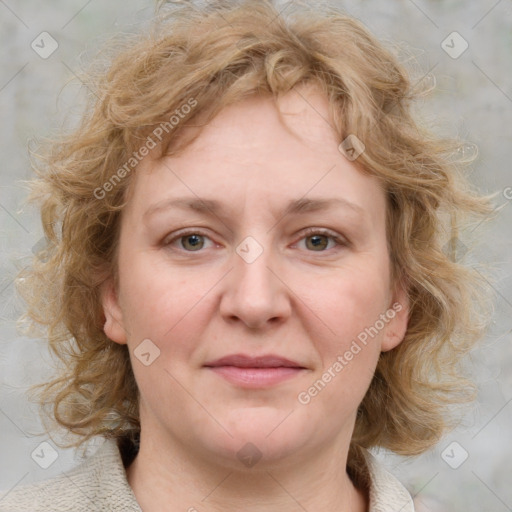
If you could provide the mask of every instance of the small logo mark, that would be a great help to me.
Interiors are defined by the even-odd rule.
[[[58,453],[48,442],[44,441],[37,446],[31,453],[31,457],[42,469],[46,469],[52,465],[56,461],[58,457]]]
[[[469,46],[468,42],[457,32],[453,31],[443,40],[441,44],[441,48],[453,59],[457,59],[466,51]]]
[[[350,134],[342,141],[338,147],[338,149],[349,161],[353,161],[357,159],[365,150],[365,146],[363,142],[354,134]]]
[[[468,251],[468,247],[457,238],[453,237],[444,245],[443,250],[450,258],[453,254],[453,261],[457,262],[461,260]]]
[[[262,457],[262,453],[253,443],[247,442],[237,453],[237,458],[246,466],[250,468],[254,466]]]
[[[44,31],[35,38],[31,43],[31,47],[41,58],[46,59],[50,57],[57,49],[59,45],[57,42],[48,32]]]
[[[47,242],[46,237],[42,237],[32,248],[32,253],[35,254],[43,250],[47,247]]]
[[[46,250],[48,249],[48,241],[46,237],[42,237],[32,248],[32,253],[38,257],[42,262],[46,262],[48,259],[48,254]]]
[[[252,236],[248,236],[237,246],[236,250],[237,254],[249,264],[255,261],[263,252],[263,248]]]
[[[441,458],[453,469],[457,469],[466,461],[469,456],[468,452],[461,446],[458,442],[454,441],[445,448],[441,454]]]
[[[152,364],[160,355],[160,348],[149,339],[144,339],[134,350],[134,355],[143,365],[148,366]]]

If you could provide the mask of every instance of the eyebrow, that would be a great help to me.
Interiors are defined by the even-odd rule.
[[[155,214],[174,208],[193,211],[210,216],[228,217],[225,206],[220,201],[206,198],[203,199],[195,197],[182,197],[184,198],[167,199],[150,206],[143,216],[146,220]],[[360,216],[366,216],[366,211],[358,205],[343,198],[324,198],[320,199],[300,198],[289,202],[283,211],[280,218],[293,214],[304,214],[329,209],[335,207],[341,207],[352,211]]]

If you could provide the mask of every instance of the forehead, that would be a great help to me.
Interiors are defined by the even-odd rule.
[[[362,172],[354,162],[350,162],[338,149],[340,138],[331,125],[327,98],[316,87],[309,85],[291,91],[275,102],[271,97],[253,96],[225,108],[200,131],[198,138],[177,155],[165,157],[157,161],[145,160],[138,166],[135,179],[132,207],[141,210],[180,196],[214,199],[233,208],[253,203],[255,207],[277,210],[300,198],[313,197],[318,199],[338,197],[372,213],[377,218],[381,217],[385,206],[384,194],[377,180]],[[194,131],[195,127],[185,127],[184,131]]]

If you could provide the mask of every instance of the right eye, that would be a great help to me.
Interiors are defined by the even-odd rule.
[[[208,236],[203,233],[196,230],[190,230],[186,232],[182,232],[176,235],[171,238],[166,238],[163,244],[165,247],[169,247],[174,248],[177,243],[178,245],[178,249],[187,252],[198,252],[205,247],[205,240],[210,240]]]

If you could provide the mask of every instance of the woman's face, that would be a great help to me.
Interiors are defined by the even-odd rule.
[[[116,293],[111,286],[104,291],[105,331],[113,341],[128,344],[134,373],[139,387],[142,429],[163,448],[180,446],[192,454],[229,464],[254,463],[306,460],[328,449],[348,447],[358,407],[370,383],[381,351],[393,349],[403,338],[408,316],[403,292],[392,293],[385,227],[386,204],[384,191],[375,179],[362,173],[338,149],[339,142],[330,126],[327,100],[313,87],[303,87],[300,93],[293,91],[279,100],[284,119],[292,133],[282,125],[271,99],[255,97],[223,110],[181,155],[156,161],[144,160],[134,176],[133,192],[123,213],[119,252],[119,286]]]

